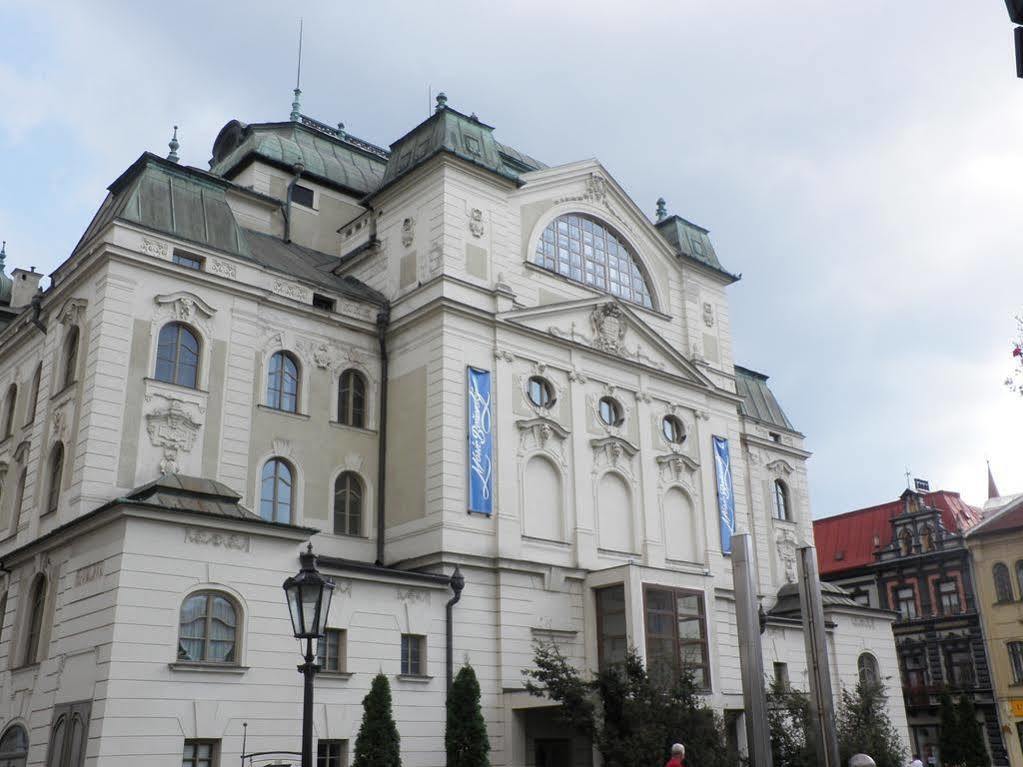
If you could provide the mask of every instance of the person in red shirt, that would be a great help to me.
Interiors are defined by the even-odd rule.
[[[684,767],[684,761],[685,749],[683,745],[678,742],[671,747],[671,759],[666,763],[665,767]]]

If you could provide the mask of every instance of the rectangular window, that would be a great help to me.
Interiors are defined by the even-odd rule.
[[[598,666],[603,668],[610,664],[624,662],[626,655],[627,642],[626,629],[626,610],[624,586],[620,584],[595,590],[598,645]]]
[[[853,600],[858,604],[865,607],[870,607],[870,596],[869,592],[863,591],[858,591],[853,593]]]
[[[313,189],[297,184],[292,185],[292,193],[291,198],[292,202],[308,208],[314,208],[314,193]]]
[[[961,611],[958,587],[956,581],[947,581],[939,584],[939,595],[942,614],[947,615],[957,614]]]
[[[420,635],[402,634],[401,639],[401,673],[407,675],[425,675],[426,664],[425,660],[425,637]]]
[[[217,761],[218,741],[212,740],[203,740],[185,739],[182,761],[182,767],[216,767]]]
[[[1013,684],[1019,685],[1023,683],[1023,642],[1009,642],[1008,649],[1011,671],[1013,676]]]
[[[194,270],[202,270],[203,260],[201,257],[183,253],[179,251],[174,251],[172,259],[175,264]]]
[[[787,689],[789,686],[789,675],[787,663],[776,662],[773,664],[774,670],[774,681],[777,686],[782,689]]]
[[[313,294],[312,303],[313,307],[319,309],[331,312],[335,311],[336,302],[332,299],[326,296],[315,293]]]
[[[911,588],[906,588],[898,589],[897,594],[897,611],[901,614],[902,620],[914,620],[917,616],[915,589]]]
[[[345,740],[328,740],[320,739],[317,743],[316,767],[347,767],[348,763],[348,742]]]
[[[669,681],[683,669],[691,672],[697,687],[707,690],[711,688],[704,602],[702,593],[676,589],[648,586],[644,588],[646,624],[645,629],[649,671]]]
[[[317,641],[317,662],[322,672],[344,672],[346,668],[346,631],[338,629],[326,628],[325,636]]]
[[[974,683],[974,671],[972,658],[969,650],[952,650],[947,653],[948,681],[954,687],[959,688],[972,687]]]

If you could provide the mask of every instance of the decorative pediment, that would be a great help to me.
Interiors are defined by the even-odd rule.
[[[607,437],[591,439],[590,443],[594,453],[594,463],[595,467],[602,463],[606,466],[620,468],[629,468],[633,457],[637,454],[638,448],[623,438],[615,436],[607,436]]]
[[[765,465],[765,468],[777,475],[783,475],[787,476],[793,473],[795,470],[793,466],[783,459],[777,459]]]
[[[185,291],[180,291],[169,294],[155,295],[154,300],[159,307],[168,308],[176,319],[187,322],[197,318],[211,318],[216,310],[196,295]]]
[[[61,324],[69,326],[74,325],[79,325],[84,318],[84,314],[87,304],[85,299],[73,298],[67,300],[62,306],[57,315],[57,321]]]
[[[700,465],[698,461],[687,455],[675,452],[667,454],[656,456],[656,460],[661,472],[662,480],[666,479],[681,480],[685,478],[691,478]]]
[[[564,442],[568,437],[570,433],[554,420],[546,417],[539,416],[533,418],[516,420],[516,425],[519,430],[519,448],[518,453],[520,457],[534,452],[541,451],[548,453],[556,458],[562,465],[566,465],[564,454]]]
[[[626,303],[608,296],[557,303],[511,311],[498,315],[501,320],[562,340],[568,343],[671,374],[708,388],[713,388],[713,384],[692,362],[679,352]]]

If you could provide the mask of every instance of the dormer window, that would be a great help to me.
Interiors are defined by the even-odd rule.
[[[599,220],[579,214],[569,214],[556,219],[547,226],[537,244],[533,260],[535,265],[587,286],[648,308],[654,307],[644,274],[635,255],[625,241]]]
[[[173,263],[186,268],[199,271],[203,268],[203,258],[175,250],[172,259]]]

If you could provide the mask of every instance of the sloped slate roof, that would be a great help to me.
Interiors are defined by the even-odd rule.
[[[818,557],[818,565],[821,575],[829,575],[862,567],[874,563],[874,549],[890,546],[892,539],[892,526],[889,521],[902,512],[903,504],[901,499],[813,521],[814,536]],[[924,494],[924,505],[939,509],[943,526],[950,532],[963,533],[980,519],[980,511],[962,501],[958,493],[941,490]],[[875,535],[878,543],[874,543]]]
[[[673,215],[655,223],[657,229],[677,254],[717,271],[734,282],[741,277],[725,270],[721,264],[709,236],[708,230],[677,215]]]
[[[769,612],[770,615],[786,617],[796,617],[801,615],[798,584],[786,583],[778,590],[776,603]],[[832,607],[844,607],[863,608],[850,595],[848,591],[832,583],[821,581],[821,588],[822,603],[825,609]]]
[[[244,168],[248,160],[256,157],[289,170],[297,163],[302,163],[305,174],[362,195],[380,186],[387,160],[386,151],[360,140],[343,138],[341,131],[333,131],[334,136],[329,135],[329,127],[298,122],[265,123],[246,125],[232,120],[221,131],[214,144],[214,154],[210,164],[210,172],[230,179]]]
[[[742,399],[742,411],[744,415],[767,424],[774,425],[786,430],[795,432],[796,430],[782,410],[774,395],[767,385],[768,376],[741,366],[735,366],[737,392]]]
[[[177,474],[166,474],[151,482],[134,489],[125,496],[127,500],[156,505],[168,509],[190,511],[230,518],[263,521],[261,517],[239,505],[241,496],[222,483],[208,479]]]
[[[968,536],[974,537],[1023,529],[1023,496],[1016,496],[1015,500],[989,514],[969,531]]]

